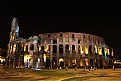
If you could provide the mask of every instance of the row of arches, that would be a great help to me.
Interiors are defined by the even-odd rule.
[[[107,52],[111,50],[106,51],[108,50],[103,47],[99,48],[96,46],[88,45],[90,46],[84,46],[78,45],[78,50],[76,49],[76,45],[72,45],[72,49],[70,50],[70,48],[69,44],[66,44],[65,47],[65,53],[70,53],[70,51],[72,51],[72,53],[76,53],[78,51],[79,54],[90,54],[97,53],[97,54],[105,56],[106,53],[110,54]],[[61,44],[59,46],[59,53],[62,54],[64,53],[64,46],[65,45]],[[52,47],[52,51],[54,51],[51,53],[57,53],[57,48],[58,50],[57,45],[53,45]],[[37,45],[38,50],[41,51],[38,49],[42,49],[40,50],[45,51],[45,47],[43,46],[41,46],[41,47]],[[31,44],[30,46],[30,50],[34,50],[34,44]],[[50,52],[50,44],[46,51],[49,50]],[[26,47],[26,51],[28,51],[28,44]],[[110,53],[111,53],[111,52],[110,51]]]
[[[70,51],[70,46],[71,45],[67,44],[65,46],[62,44],[60,44],[59,47],[59,53],[62,54],[63,54],[65,50],[65,53],[71,53],[69,52],[74,53],[76,53],[78,51],[79,54],[90,54],[97,53],[97,54],[105,56],[107,53],[108,55],[111,54],[112,50],[104,48],[104,47],[99,48],[96,46],[88,45],[90,46],[84,46],[78,45],[78,50],[76,49],[76,45],[72,45],[72,49]],[[34,44],[31,44],[29,48],[28,45],[24,46],[21,46],[23,51],[24,48],[24,51],[34,50],[35,48]],[[50,51],[50,44],[49,47],[45,50],[45,46],[41,46],[37,45],[37,50],[40,51],[40,50],[44,51]],[[10,51],[14,51],[15,52],[18,46],[17,44],[12,45],[14,46],[10,46]],[[52,51],[51,49],[52,53],[57,53],[57,48],[58,50],[57,45],[53,45],[52,47]],[[19,46],[20,48],[20,45]]]

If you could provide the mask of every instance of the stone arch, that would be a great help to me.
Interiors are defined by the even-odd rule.
[[[28,51],[28,45],[26,45],[26,51]]]
[[[72,45],[72,53],[75,53],[76,52],[75,47],[75,45]]]
[[[55,39],[53,39],[53,44],[57,44],[57,40]]]
[[[105,56],[105,50],[103,46],[102,49],[102,55]]]
[[[57,59],[54,57],[52,60],[52,64],[53,68],[56,68],[57,66]]]
[[[59,46],[59,53],[62,54],[63,54],[63,45],[61,43]]]
[[[98,47],[94,46],[94,53],[97,53],[97,48]]]
[[[41,46],[41,50],[44,51],[44,46]]]
[[[40,58],[36,58],[35,63],[36,61],[36,68],[39,68],[40,64],[40,60],[41,62]]]
[[[64,62],[63,58],[60,58],[59,61],[60,67],[63,67],[64,66]]]
[[[92,53],[92,47],[93,46],[89,45],[89,49],[88,50],[91,55]]]
[[[53,53],[57,53],[57,45],[53,45]]]
[[[84,53],[87,54],[88,54],[88,48],[85,44],[84,49]]]
[[[65,47],[65,52],[68,53],[69,53],[69,45],[67,43]]]
[[[31,44],[30,46],[30,50],[34,50],[34,44]]]
[[[79,44],[78,49],[78,53],[81,54],[81,48]]]

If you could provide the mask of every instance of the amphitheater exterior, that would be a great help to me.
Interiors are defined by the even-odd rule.
[[[57,68],[62,67],[60,68],[69,67],[82,67],[86,68],[90,67],[95,68],[111,68],[113,65],[113,48],[110,47],[106,45],[104,39],[101,37],[89,34],[82,33],[68,32],[62,32],[46,33],[40,34],[37,36],[32,36],[27,39],[21,38],[19,36],[19,30],[17,18],[14,18],[12,22],[11,30],[10,35],[10,40],[8,44],[8,50],[6,67],[13,68],[53,68]]]

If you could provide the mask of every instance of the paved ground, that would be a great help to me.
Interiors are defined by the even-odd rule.
[[[93,70],[92,68],[90,72],[87,68],[84,72],[83,69],[77,69],[76,71],[73,69],[69,69],[66,71],[65,69],[57,70],[48,70],[48,69],[37,71],[38,70],[26,69],[0,69],[0,81],[121,81],[121,69],[114,69],[116,70],[110,69],[101,69]]]

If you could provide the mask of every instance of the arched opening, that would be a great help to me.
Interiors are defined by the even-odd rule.
[[[90,44],[89,49],[89,54],[92,54],[92,46]]]
[[[61,57],[59,60],[60,67],[64,67],[64,61]]]
[[[61,43],[59,46],[59,53],[62,54],[63,54],[63,45]]]
[[[85,62],[86,66],[89,66],[89,63],[87,62],[89,62],[87,58],[86,57]]]
[[[81,54],[81,48],[82,47],[78,46],[78,53]]]
[[[77,63],[77,61],[78,60],[74,59],[72,61],[72,66],[75,67],[76,67]]]
[[[53,40],[53,44],[57,44],[57,40]]]
[[[36,61],[36,68],[39,68],[40,64],[40,58],[37,58]]]
[[[105,50],[103,46],[102,49],[102,55],[105,56]]]
[[[84,46],[84,53],[87,54],[88,54],[88,50],[87,46]]]
[[[50,59],[46,59],[46,67],[50,67]]]
[[[57,53],[57,45],[53,45],[53,53]]]
[[[57,66],[57,62],[56,58],[53,58],[52,60],[52,64],[53,68],[56,68]]]
[[[98,47],[94,46],[94,53],[97,53],[97,48]]]
[[[94,46],[94,53],[96,53],[96,48]]]
[[[18,48],[18,52],[21,52],[22,47],[21,43],[19,43],[17,44]]]
[[[34,44],[31,44],[30,46],[30,50],[34,50]]]
[[[41,50],[44,51],[44,46],[41,46]]]
[[[28,51],[28,45],[26,45],[26,51]]]
[[[90,59],[90,67],[93,67],[93,59]]]
[[[32,68],[33,64],[33,58],[32,58],[28,60],[28,67],[31,68]]]
[[[72,45],[72,53],[76,53],[75,46],[76,45]]]
[[[65,52],[68,53],[69,53],[69,45],[67,43],[65,47]]]
[[[104,67],[103,66],[103,62],[102,59],[99,60],[100,68]]]
[[[81,58],[80,61],[80,67],[83,67],[83,62]]]
[[[98,54],[101,55],[102,55],[102,49],[100,48],[98,48]]]

